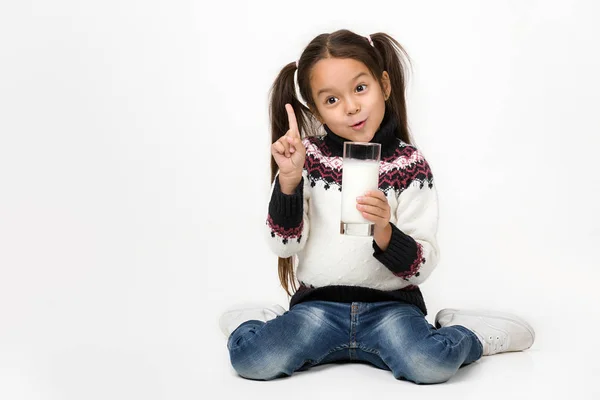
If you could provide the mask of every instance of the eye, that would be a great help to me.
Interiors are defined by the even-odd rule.
[[[335,99],[335,97],[330,97],[326,99],[326,103],[330,105],[333,104],[335,103],[329,101],[332,99]]]
[[[358,85],[357,87],[357,91],[361,92],[365,90],[366,90],[367,86],[368,85],[362,84]],[[358,90],[358,88],[359,88],[362,87],[364,88],[362,90]]]

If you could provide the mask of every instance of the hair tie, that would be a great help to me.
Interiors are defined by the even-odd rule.
[[[297,77],[299,69],[298,68],[299,63],[296,60],[296,69],[294,72],[294,92],[295,90],[297,100],[306,108],[308,108],[308,107],[307,103],[303,100],[301,95],[300,93],[299,86],[297,82]]]

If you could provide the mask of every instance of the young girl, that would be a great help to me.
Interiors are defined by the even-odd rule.
[[[488,311],[444,309],[435,316],[435,327],[426,321],[427,312],[419,285],[429,277],[438,262],[439,251],[436,239],[438,212],[436,188],[430,167],[421,152],[411,144],[405,100],[406,54],[398,42],[384,32],[364,37],[347,30],[340,30],[330,34],[321,34],[310,42],[298,60],[285,66],[275,81],[271,92],[270,111],[272,130],[272,189],[265,230],[271,248],[279,257],[279,279],[291,299],[288,312],[279,306],[234,310],[224,313],[219,324],[227,337],[232,367],[244,378],[266,380],[287,376],[315,365],[343,361],[365,362],[390,371],[395,378],[422,384],[446,382],[461,367],[485,355],[528,349],[534,342],[534,331],[527,323],[514,315]],[[379,190],[366,193],[356,199],[356,208],[374,225],[372,237],[340,235],[341,187],[343,145],[344,141],[380,143],[382,151],[379,174]],[[295,79],[296,69],[298,90],[305,105],[297,98]],[[327,134],[319,136],[317,130],[321,125]]]

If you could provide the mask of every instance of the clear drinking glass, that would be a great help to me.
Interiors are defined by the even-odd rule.
[[[373,223],[364,218],[361,212],[356,208],[357,204],[356,198],[364,195],[366,191],[378,190],[380,157],[381,157],[381,145],[377,143],[345,142],[343,153],[341,216],[340,231],[341,234],[357,236],[372,236],[374,229]]]

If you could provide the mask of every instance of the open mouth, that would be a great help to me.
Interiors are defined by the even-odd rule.
[[[366,119],[356,124],[351,126],[353,129],[358,130],[356,129],[360,129],[365,126]]]

